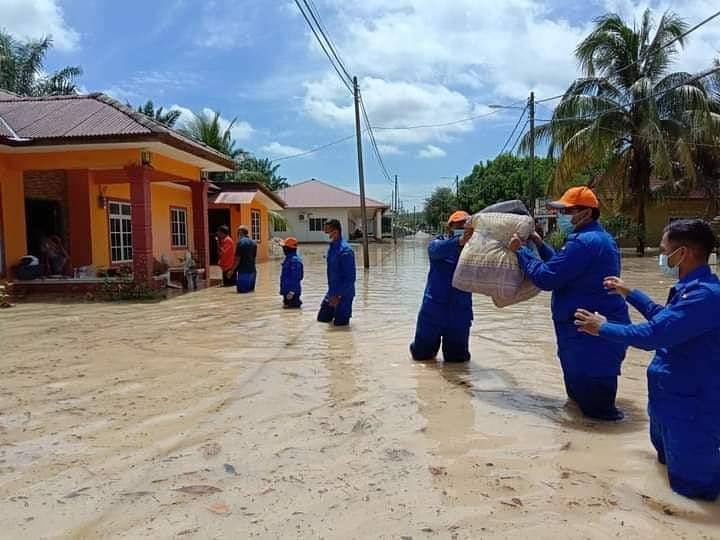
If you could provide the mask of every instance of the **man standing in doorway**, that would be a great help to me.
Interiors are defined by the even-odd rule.
[[[248,293],[254,291],[256,278],[256,268],[255,263],[257,252],[257,245],[249,236],[249,231],[246,226],[242,225],[238,228],[238,239],[235,251],[235,260],[231,271],[228,277],[236,275],[237,293]]]
[[[236,282],[235,277],[231,274],[234,267],[234,256],[235,246],[230,234],[229,226],[223,225],[216,230],[216,235],[218,246],[218,263],[222,271],[223,282],[223,286],[233,286]]]
[[[332,323],[336,326],[348,326],[352,313],[352,304],[355,293],[355,286],[356,272],[354,251],[342,237],[342,225],[337,219],[331,219],[325,225],[325,233],[329,236],[330,244],[327,254],[327,269],[328,291],[323,300],[317,318],[319,322]]]

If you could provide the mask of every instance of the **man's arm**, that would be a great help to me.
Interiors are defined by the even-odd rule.
[[[607,340],[625,344],[647,350],[653,350],[675,346],[707,332],[720,324],[720,302],[715,301],[710,293],[702,288],[685,293],[677,302],[660,309],[648,322],[634,325],[626,325],[610,323],[605,323],[600,326],[599,335]]]
[[[632,306],[648,320],[651,319],[664,309],[664,306],[656,303],[647,295],[643,292],[637,289],[633,289],[628,295],[626,299],[628,303]]]
[[[457,255],[460,248],[460,239],[455,237],[448,239],[442,239],[438,238],[430,242],[428,246],[428,253],[430,260],[442,260]]]
[[[589,260],[587,248],[576,238],[569,238],[564,249],[555,253],[553,257],[546,261],[539,260],[529,248],[523,247],[517,251],[518,260],[521,268],[529,279],[540,289],[550,291],[561,288],[578,277],[586,270]]]

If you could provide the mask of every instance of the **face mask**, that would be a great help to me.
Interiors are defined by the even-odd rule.
[[[459,238],[463,236],[464,234],[464,229],[454,229],[453,232],[453,237],[455,238]]]
[[[669,255],[665,254],[660,254],[658,264],[659,262],[659,267],[663,275],[675,279],[679,279],[679,264],[673,267],[669,267],[669,258],[675,254],[681,248],[679,248]]]
[[[568,214],[559,214],[557,218],[557,222],[559,230],[564,234],[568,235],[574,232],[575,227],[572,221],[572,216]]]

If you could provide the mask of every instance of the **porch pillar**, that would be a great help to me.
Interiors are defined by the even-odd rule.
[[[145,167],[137,165],[131,165],[124,168],[130,181],[131,212],[132,232],[133,277],[135,281],[152,284],[153,268],[152,224],[151,191],[150,183],[145,174]]]
[[[90,171],[86,170],[67,170],[68,208],[70,248],[69,254],[73,268],[90,265],[93,261],[92,252],[92,244],[91,205],[98,202],[91,200],[91,182]]]
[[[377,209],[375,216],[375,232],[374,230],[376,240],[382,240],[382,223],[383,209]]]
[[[23,170],[5,169],[0,162],[0,207],[3,239],[2,245],[3,253],[3,264],[6,274],[10,274],[12,269],[27,252],[24,182]],[[4,269],[0,268],[0,275]]]
[[[210,262],[209,251],[208,196],[208,183],[202,180],[200,182],[191,182],[193,213],[193,236],[194,248],[197,258],[197,266],[205,269],[205,279],[209,281],[209,260]]]

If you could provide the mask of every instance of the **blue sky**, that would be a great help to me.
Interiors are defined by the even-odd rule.
[[[79,64],[85,71],[80,83],[88,91],[102,91],[133,105],[152,98],[156,104],[180,108],[185,115],[207,108],[220,111],[225,119],[238,118],[234,132],[239,145],[262,157],[281,158],[354,134],[352,101],[315,42],[292,0],[126,0],[122,2],[91,0],[0,0],[0,24],[17,36],[53,35],[56,45],[48,60],[48,68]],[[363,0],[313,0],[350,72],[358,75],[372,125],[394,127],[442,123],[491,112],[487,105],[523,102],[532,89],[539,99],[561,93],[577,73],[572,51],[577,43],[590,30],[593,18],[610,10],[636,18],[648,4],[659,14],[670,5],[693,25],[718,9],[715,0],[689,0],[675,7],[666,2],[619,0],[564,1],[498,0]],[[475,162],[496,156],[514,125],[520,111],[510,110],[465,123],[430,129],[376,131],[376,135],[389,173],[398,174],[405,208],[419,207],[433,187],[451,184],[450,177],[467,175]],[[357,167],[354,141],[350,140],[306,157],[282,160],[281,171],[292,183],[314,177],[357,191]],[[720,23],[715,22],[694,33],[675,69],[694,71],[708,66],[712,58],[720,56]],[[368,196],[389,201],[392,186],[385,180],[365,141],[365,156]],[[548,117],[550,110],[539,106],[538,117]]]

